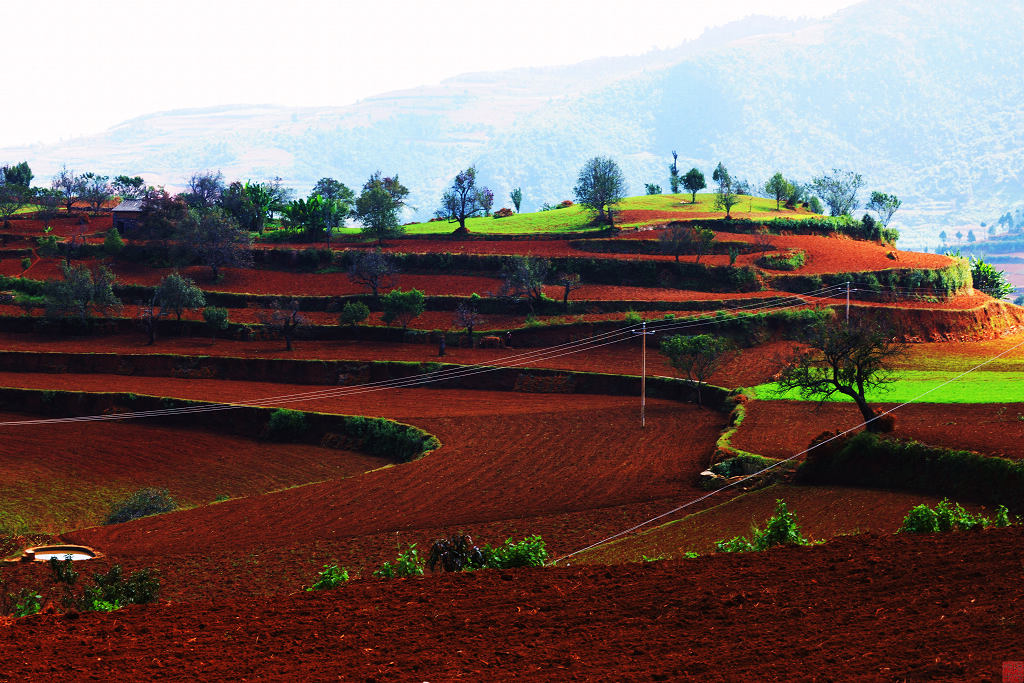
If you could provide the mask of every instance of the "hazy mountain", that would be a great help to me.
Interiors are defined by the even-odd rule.
[[[869,0],[819,22],[789,22],[756,17],[711,31],[695,42],[638,57],[600,59],[565,67],[461,75],[435,86],[385,94],[342,108],[235,106],[161,113],[130,120],[98,136],[45,146],[0,150],[0,161],[28,159],[38,177],[46,178],[63,163],[80,170],[146,175],[149,180],[178,186],[196,169],[221,169],[229,179],[282,177],[304,194],[320,176],[331,175],[356,188],[375,169],[396,174],[409,186],[420,218],[431,214],[451,176],[472,162],[505,205],[510,187],[521,184],[526,208],[570,197],[577,169],[590,155],[610,154],[624,166],[632,193],[642,193],[644,182],[658,182],[666,188],[671,149],[678,149],[683,170],[695,164],[706,171],[722,160],[735,175],[761,182],[776,170],[801,180],[836,166],[864,174],[868,188],[894,191],[905,199],[901,218],[908,245],[921,245],[945,226],[982,220],[1024,199],[1024,49],[1024,5],[1014,2],[973,3],[966,0]]]

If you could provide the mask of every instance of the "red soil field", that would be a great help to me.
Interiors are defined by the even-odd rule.
[[[335,450],[302,444],[280,444],[198,429],[185,430],[134,421],[119,422],[85,422],[54,425],[1,425],[4,447],[0,452],[0,498],[14,499],[23,504],[19,514],[36,522],[32,527],[59,531],[99,523],[114,502],[143,487],[167,488],[180,505],[206,504],[222,494],[233,497],[253,495],[315,481],[346,477],[388,464],[389,460],[348,451]],[[35,416],[0,413],[0,422],[15,422],[39,418]]]
[[[200,516],[185,524],[190,530],[205,529],[189,543],[206,546],[226,542],[223,532],[242,544],[245,537],[263,544],[286,538],[365,534],[392,529],[465,524],[644,501],[691,490],[694,477],[705,466],[724,417],[696,406],[649,399],[647,429],[640,428],[637,401],[634,397],[414,389],[403,389],[289,403],[287,407],[347,414],[378,415],[413,423],[438,436],[444,446],[420,461],[366,474],[357,479],[329,482],[248,500],[240,508],[233,502],[218,505],[208,518],[200,509],[178,514]],[[26,373],[1,373],[0,385],[94,391],[113,390],[217,401],[253,401],[265,397],[309,391],[309,386],[206,380],[88,375],[38,375]],[[84,532],[97,544],[129,553],[158,543],[163,532],[178,537],[183,520],[166,516],[146,523],[171,526],[139,536],[132,532],[133,525]],[[225,521],[229,510],[235,510],[240,519]],[[325,501],[321,506],[309,506],[312,499]],[[476,494],[499,491],[499,496]]]
[[[1003,662],[1024,660],[1019,635],[1022,531],[1011,529],[917,537],[869,535],[837,538],[820,547],[776,549],[763,554],[721,555],[677,562],[478,572],[405,580],[357,580],[337,590],[259,598],[228,597],[214,601],[130,607],[112,614],[46,615],[6,620],[0,627],[4,672],[15,680],[66,677],[109,677],[112,671],[129,680],[340,678],[379,680],[529,679],[534,680],[971,680],[1000,681]],[[3,569],[6,575],[31,573],[43,581],[45,567]]]
[[[841,535],[870,532],[884,534],[896,533],[911,508],[922,503],[933,506],[940,502],[940,497],[912,493],[836,486],[805,486],[779,484],[739,495],[722,492],[725,499],[736,496],[697,514],[689,514],[689,509],[681,511],[675,521],[662,520],[662,525],[640,534],[622,539],[576,556],[571,561],[607,564],[641,561],[644,554],[650,557],[682,557],[687,550],[704,554],[714,551],[716,542],[742,535],[749,538],[752,524],[763,529],[767,520],[774,514],[777,499],[785,500],[789,510],[796,514],[801,531],[807,539],[822,541]],[[978,506],[966,505],[970,509],[994,518],[994,511]]]
[[[938,446],[968,450],[1015,459],[1024,457],[1020,444],[1024,436],[1024,423],[1017,417],[1024,414],[1024,404],[1004,403],[978,404],[941,404],[915,403],[901,408],[894,413],[896,420],[895,436]],[[807,448],[812,439],[825,431],[845,430],[862,422],[861,414],[853,404],[826,403],[816,410],[818,404],[795,401],[752,401],[747,404],[747,416],[732,441],[734,447],[772,457],[788,457]],[[894,404],[878,404],[879,408],[891,408]]]
[[[49,223],[53,234],[62,237],[67,237],[73,234],[93,234],[108,231],[112,226],[112,218],[110,214],[95,216],[86,216],[86,225],[79,225],[80,216],[76,215],[70,217],[64,216],[58,216]],[[41,219],[16,217],[9,220],[11,227],[2,229],[4,233],[32,236],[43,236],[46,225]]]

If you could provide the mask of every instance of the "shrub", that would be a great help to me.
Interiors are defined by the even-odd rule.
[[[13,611],[13,615],[18,618],[38,613],[42,606],[42,596],[38,592],[24,587],[16,598],[16,602]]]
[[[624,317],[624,321],[629,324],[638,324],[642,322],[642,318],[641,314],[633,310],[630,310],[625,313]]]
[[[169,493],[168,489],[144,488],[134,493],[127,498],[112,505],[111,511],[105,520],[105,524],[115,524],[175,510],[178,506]]]
[[[160,583],[158,572],[153,569],[144,569],[133,572],[128,578],[124,578],[120,565],[115,565],[106,573],[94,573],[95,586],[86,587],[77,601],[77,607],[83,611],[112,611],[129,604],[145,604],[158,600]]]
[[[798,269],[804,265],[806,257],[804,250],[799,250],[781,253],[766,253],[757,259],[758,265],[767,268],[778,270],[785,270],[789,271]]]
[[[103,245],[103,250],[109,255],[114,256],[120,253],[124,249],[125,244],[116,227],[112,227],[106,234]]]
[[[503,545],[493,548],[489,545],[484,546],[481,550],[484,568],[495,568],[536,567],[543,566],[548,558],[548,554],[545,543],[540,535],[533,535],[515,543],[510,539],[506,539]]]
[[[32,265],[32,261],[30,257],[25,257],[21,260],[20,264],[23,271],[28,269]]]
[[[344,326],[354,326],[364,321],[369,317],[370,311],[367,305],[362,302],[348,302],[343,307],[339,315],[339,325]]]
[[[496,211],[492,216],[492,218],[497,219],[507,217],[514,215],[514,211],[510,208],[504,207]]]
[[[69,556],[62,560],[54,556],[50,558],[49,565],[54,581],[58,583],[62,583],[72,587],[75,584],[79,575],[74,566],[74,562]]]
[[[946,499],[942,499],[934,509],[922,504],[910,509],[897,533],[925,533],[948,532],[954,530],[969,530],[977,528],[986,528],[994,522],[981,514],[973,514],[963,508],[959,503],[952,504]],[[1008,510],[1005,506],[1001,505],[997,508],[996,526],[1006,526],[1010,525]]]
[[[208,324],[214,335],[219,330],[223,330],[227,328],[229,324],[229,313],[227,309],[223,308],[208,306],[203,309],[202,313],[204,321]]]
[[[407,550],[399,553],[394,563],[390,562],[383,563],[380,568],[373,572],[373,576],[384,578],[403,578],[407,577],[420,576],[424,574],[423,562],[416,548],[416,544],[410,544]]]
[[[471,536],[467,534],[454,534],[448,539],[438,539],[432,544],[430,553],[427,560],[427,566],[432,572],[439,566],[446,571],[451,572],[482,567],[484,563],[484,557],[482,551],[474,544]]]
[[[783,500],[777,499],[775,513],[768,521],[766,527],[762,530],[755,526],[751,529],[751,539],[739,536],[716,543],[716,550],[720,552],[737,552],[760,551],[766,550],[772,547],[784,545],[809,545],[810,541],[803,537],[800,531],[795,513],[789,511]]]
[[[310,587],[305,590],[309,591],[334,589],[350,580],[347,569],[339,569],[338,565],[325,565],[323,570],[320,572],[318,580]]]
[[[292,441],[299,440],[307,431],[306,415],[299,411],[284,409],[276,409],[271,413],[266,430],[267,438],[276,441]]]
[[[1004,299],[1014,291],[1014,286],[1007,281],[1004,271],[1000,271],[980,258],[976,259],[972,257],[970,261],[971,275],[974,288],[979,290],[997,299]]]

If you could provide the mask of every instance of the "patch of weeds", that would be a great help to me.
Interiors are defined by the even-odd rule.
[[[514,542],[507,538],[503,545],[493,549],[489,544],[480,549],[483,556],[483,568],[542,567],[548,558],[548,553],[545,543],[540,535],[529,536],[518,542]]]
[[[717,542],[715,547],[718,552],[740,552],[763,551],[776,546],[789,545],[810,545],[810,541],[802,536],[797,521],[795,513],[789,511],[784,501],[778,498],[774,514],[768,521],[764,529],[760,529],[756,526],[752,527],[750,539],[740,536]]]
[[[339,568],[337,564],[325,565],[323,570],[320,572],[318,580],[313,585],[306,589],[308,591],[335,589],[349,580],[349,574],[347,570],[343,568]]]
[[[638,324],[642,322],[642,318],[641,314],[637,312],[632,310],[627,310],[624,315],[624,321],[628,324]]]
[[[129,604],[146,604],[158,600],[160,583],[157,571],[153,569],[139,570],[124,578],[120,565],[115,565],[106,573],[95,573],[93,577],[95,585],[86,587],[81,595],[73,602],[82,611],[112,611]]]
[[[10,596],[15,602],[12,612],[13,616],[20,618],[38,613],[41,609],[42,605],[42,595],[29,588],[23,588],[17,596]]]
[[[373,576],[384,578],[401,578],[424,575],[424,562],[416,548],[416,544],[411,544],[406,551],[400,552],[394,562],[384,562],[381,567],[373,572]]]
[[[667,559],[664,555],[649,556],[645,554],[641,554],[641,562],[646,563],[660,561]]]

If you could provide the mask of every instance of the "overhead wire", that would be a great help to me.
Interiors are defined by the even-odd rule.
[[[657,515],[587,546],[552,560],[547,564],[552,565],[601,546],[642,528],[650,524],[710,498],[722,492],[751,480],[785,463],[805,455],[813,450],[838,439],[875,421],[920,400],[927,395],[992,363],[1009,353],[1024,346],[1023,340],[1007,349],[908,400],[878,414],[872,418],[851,427],[786,458],[779,460],[760,470],[729,483],[724,486]]]

